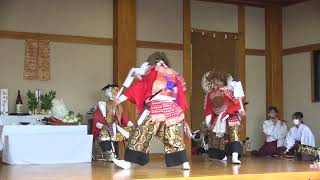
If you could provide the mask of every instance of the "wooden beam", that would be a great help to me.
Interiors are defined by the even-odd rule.
[[[192,77],[191,64],[191,4],[190,0],[183,0],[183,73],[187,88],[186,95],[187,101],[189,105],[189,107],[185,113],[185,121],[191,126],[190,102],[191,92],[191,81]],[[188,159],[191,161],[191,142],[189,139],[186,143]]]
[[[288,0],[284,2],[280,2],[282,7],[284,7],[294,5],[300,3],[306,2],[310,0],[289,0],[291,1]]]
[[[37,33],[25,32],[5,31],[0,31],[0,39],[18,39],[22,40],[31,39],[44,40],[48,40],[52,42],[74,43],[79,44],[83,44],[102,45],[111,45],[114,43],[113,42],[112,38],[102,38],[92,37],[82,36],[62,35],[53,34]]]
[[[282,10],[281,6],[277,5],[278,6],[274,5],[267,7],[265,11],[266,43],[267,56],[266,57],[266,94],[267,108],[270,106],[276,106],[279,110],[279,118],[283,118],[283,73],[282,50]]]
[[[245,10],[244,6],[240,5],[242,6],[238,6],[238,31],[241,36],[239,36],[239,71],[238,69],[240,81],[242,82],[243,86],[244,92],[246,92],[246,80],[245,71],[246,73],[245,64],[245,58],[246,54],[245,43]],[[242,122],[241,120],[242,128],[240,134],[241,138],[244,139],[246,138],[246,117],[243,117]]]
[[[285,55],[294,54],[306,52],[311,52],[315,50],[320,50],[320,43],[316,44],[313,44],[307,45],[296,47],[291,48],[283,49],[282,54]]]
[[[214,2],[218,3],[231,4],[242,6],[248,6],[261,7],[265,7],[275,5],[283,7],[293,5],[299,3],[305,2],[309,0],[197,0],[200,1]]]
[[[244,6],[238,6],[238,30],[240,35],[241,33],[241,36],[239,36],[239,77],[242,82],[244,86],[244,91],[245,89],[246,80],[245,77],[245,57],[246,53],[245,44],[245,10]]]
[[[29,39],[48,40],[52,42],[58,42],[69,43],[82,44],[103,45],[113,45],[113,39],[111,38],[106,38],[92,37],[82,36],[64,35],[50,34],[40,33],[26,32],[4,31],[0,31],[0,39],[15,39],[24,40]],[[150,48],[157,49],[178,50],[183,50],[183,44],[175,43],[159,42],[145,41],[141,41],[137,40],[136,44],[138,48]]]
[[[260,7],[264,7],[267,5],[264,3],[259,1],[251,0],[198,0],[196,1],[201,1],[214,2],[218,3],[231,4],[243,6],[249,6]]]
[[[159,49],[176,50],[183,50],[183,44],[173,43],[158,42],[144,41],[139,41],[138,39],[137,43],[137,47],[140,48],[146,48]]]
[[[229,35],[233,36],[231,35],[235,36],[238,36],[242,34],[230,32],[216,31],[203,30],[203,29],[192,28],[192,30],[190,31],[194,32],[209,33],[225,34],[229,36]]]
[[[245,49],[245,54],[248,55],[264,56],[266,56],[267,52],[266,54],[266,50],[260,49]]]
[[[113,35],[114,39],[113,50],[113,79],[114,83],[121,85],[124,81],[130,69],[136,65],[136,0],[114,0],[113,3],[114,7],[113,10],[114,24]],[[128,102],[124,102],[124,109],[128,114],[130,119],[136,120],[136,113],[135,106]],[[123,159],[124,151],[123,146],[119,146],[119,153],[120,159]]]

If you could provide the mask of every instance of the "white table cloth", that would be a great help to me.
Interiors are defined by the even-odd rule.
[[[63,134],[67,134],[86,135],[87,133],[87,127],[86,125],[66,126],[60,126],[40,125],[3,125],[5,126],[0,126],[0,131],[1,135],[0,140],[0,150],[2,150],[5,136],[16,135],[26,135],[45,134],[57,134],[55,135]]]
[[[5,125],[0,127],[1,138],[0,141],[0,150],[3,149],[2,158],[3,162],[10,164],[39,164],[62,163],[91,162],[92,146],[92,135],[87,135],[87,126],[83,125],[75,126],[60,126],[38,125]]]
[[[11,135],[5,137],[5,145],[3,151],[3,156],[2,161],[8,164],[45,164],[68,163],[76,163],[91,162],[92,154],[92,135],[86,135],[64,134],[58,135],[50,134],[44,135]]]
[[[23,116],[7,115],[0,115],[0,125],[4,125],[17,124],[20,122],[26,122],[35,123],[40,122],[38,121],[42,119],[46,116],[42,115],[29,115]]]

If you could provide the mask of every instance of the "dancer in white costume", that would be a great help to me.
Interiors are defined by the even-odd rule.
[[[293,121],[294,125],[295,126],[291,127],[286,137],[284,145],[286,149],[285,148],[284,154],[294,154],[294,152],[298,150],[300,144],[301,145],[306,145],[311,147],[315,147],[315,139],[313,134],[311,130],[308,126],[303,123],[303,113],[299,112],[295,112],[292,116]]]

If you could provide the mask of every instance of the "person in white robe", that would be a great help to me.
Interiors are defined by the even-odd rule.
[[[263,126],[263,133],[265,134],[266,138],[265,142],[261,148],[257,151],[253,151],[253,154],[259,156],[268,156],[275,155],[279,154],[279,148],[283,147],[286,136],[288,131],[285,123],[283,120],[279,120],[277,116],[278,116],[278,109],[275,107],[271,106],[268,110],[268,115],[269,119],[264,121]]]
[[[290,129],[286,137],[285,142],[284,144],[285,148],[284,154],[288,154],[293,155],[295,151],[297,151],[298,148],[300,144],[303,145],[312,146],[310,147],[315,147],[315,139],[313,134],[311,130],[308,126],[303,123],[303,113],[299,112],[295,112],[292,117],[294,126],[290,128]]]

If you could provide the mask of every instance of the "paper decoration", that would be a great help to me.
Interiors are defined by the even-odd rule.
[[[38,40],[26,40],[25,45],[26,45],[25,49],[25,53],[24,70],[24,79],[29,80],[37,80],[38,78],[38,70],[37,72],[38,66]]]
[[[233,81],[232,84],[232,86],[234,90],[234,97],[236,98],[240,98],[245,96],[242,85],[243,84],[239,81]]]
[[[24,69],[24,73],[23,75],[25,80],[50,80],[50,76],[49,49],[49,41],[47,40],[38,40],[28,39],[30,40],[26,40],[25,56]]]
[[[50,80],[50,71],[49,54],[49,41],[47,40],[39,40],[38,45],[38,79],[44,81]]]
[[[7,115],[8,113],[8,89],[1,89],[0,92],[0,114],[3,115]]]

